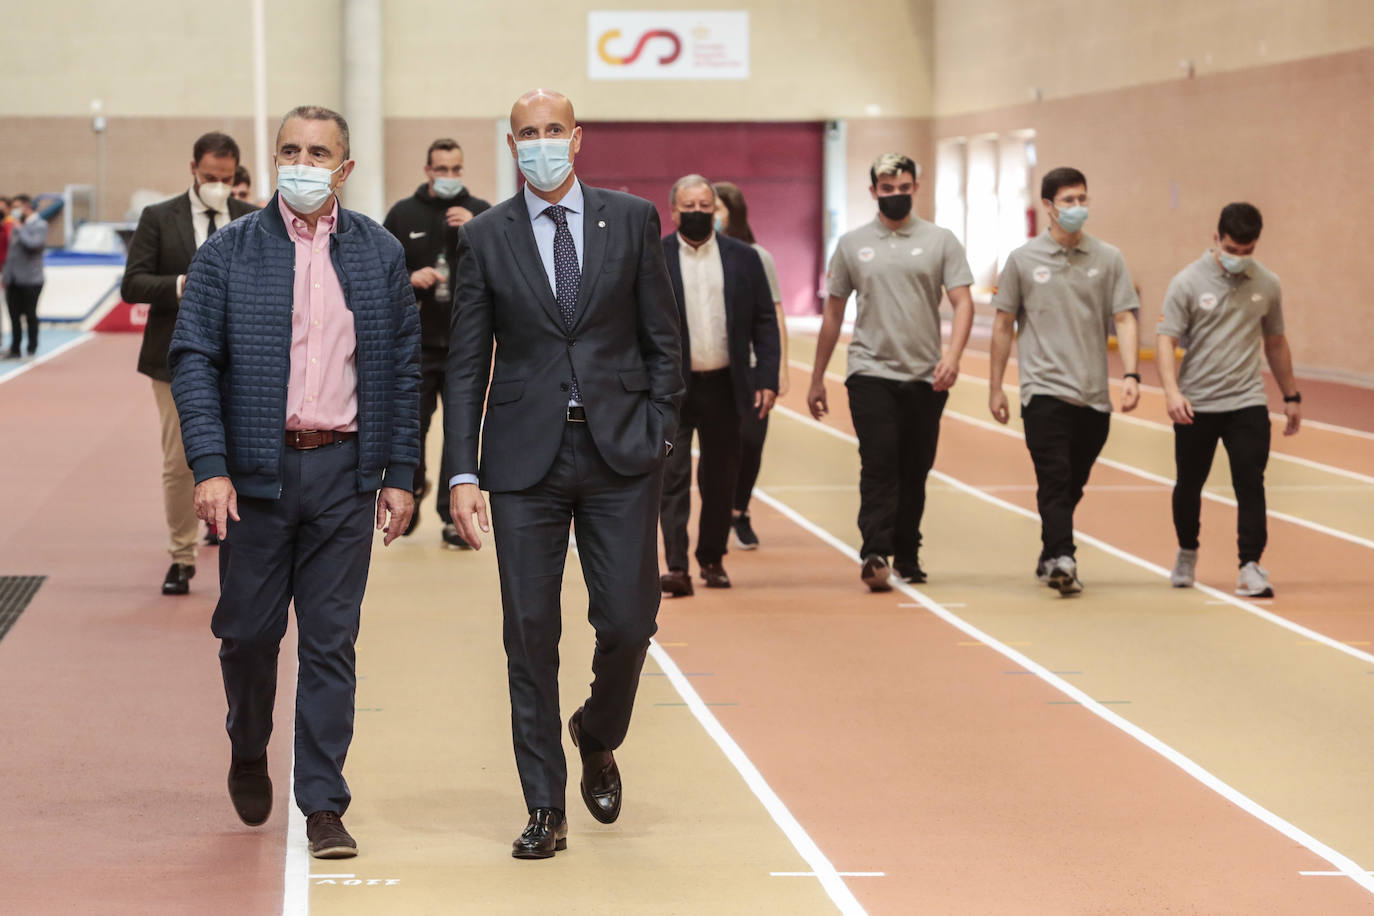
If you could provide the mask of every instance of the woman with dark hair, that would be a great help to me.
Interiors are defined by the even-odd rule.
[[[765,269],[777,315],[781,352],[780,368],[777,395],[779,400],[787,394],[789,387],[788,348],[786,327],[775,263],[770,253],[757,243],[748,221],[747,205],[740,189],[731,182],[718,182],[713,185],[716,197],[715,230],[727,236],[748,243],[757,251]],[[766,417],[760,420],[755,412],[746,412],[741,424],[741,452],[732,523],[737,546],[745,550],[757,549],[759,541],[751,526],[748,508],[753,489],[759,473],[768,421]]]

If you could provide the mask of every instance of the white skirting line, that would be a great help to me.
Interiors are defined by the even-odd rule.
[[[813,870],[812,875],[818,879],[829,897],[846,916],[859,916],[866,913],[838,872],[772,789],[751,761],[710,710],[670,656],[654,641],[650,642],[649,652],[710,737],[714,740],[802,857]]]

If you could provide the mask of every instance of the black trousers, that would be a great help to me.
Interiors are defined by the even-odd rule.
[[[1197,549],[1199,545],[1201,494],[1210,471],[1218,441],[1225,445],[1230,466],[1232,483],[1237,503],[1237,540],[1239,563],[1258,562],[1267,544],[1267,523],[1264,475],[1269,454],[1271,431],[1267,406],[1259,405],[1234,411],[1215,413],[1195,413],[1193,424],[1175,426],[1176,483],[1172,500],[1174,523],[1180,548]]]
[[[660,596],[655,540],[661,485],[661,470],[634,477],[619,476],[603,461],[584,424],[567,423],[555,462],[541,483],[521,492],[491,492],[491,511],[501,587],[515,757],[527,808],[550,807],[565,810],[566,767],[558,687],[561,593],[571,522],[589,598],[588,617],[596,633],[589,700],[585,702],[582,723],[584,749],[615,749],[626,737],[649,640],[655,632]]]
[[[1110,414],[1089,407],[1070,404],[1052,396],[1035,395],[1023,409],[1022,414],[1026,443],[1034,465],[1037,481],[1037,503],[1042,525],[1042,542],[1041,561],[1062,556],[1075,557],[1076,546],[1073,540],[1073,514],[1082,497],[1093,466],[1107,438],[1110,422]]]
[[[916,562],[922,541],[920,528],[924,511],[926,481],[936,455],[941,417],[949,392],[935,392],[930,382],[903,381],[853,374],[846,382],[851,416],[858,440],[861,464],[858,524],[862,538],[861,557],[873,554],[894,558],[894,562]]]
[[[741,419],[740,426],[741,446],[736,488],[733,507],[736,512],[746,513],[760,472],[764,445],[768,427],[768,417],[759,418],[756,411],[750,410]]]
[[[298,634],[298,679],[296,687],[294,788],[297,804],[304,813],[347,810],[351,796],[342,772],[353,731],[356,677],[354,648],[369,567],[376,493],[357,491],[357,440],[305,451],[286,448],[282,464],[282,495],[276,500],[239,497],[240,522],[230,520],[219,550],[221,595],[211,622],[212,632],[221,639],[220,660],[228,705],[227,728],[234,756],[253,760],[265,753],[272,730],[279,646],[288,624],[288,605],[294,601]]]
[[[433,417],[439,404],[444,387],[445,367],[443,363],[425,360],[422,365],[420,397],[421,453],[414,480],[414,492],[420,493],[427,476],[426,445]],[[441,520],[446,524],[452,522],[450,507],[450,490],[448,482],[454,475],[450,469],[441,465],[439,477],[435,482],[436,510]],[[417,506],[416,513],[422,508]],[[441,418],[441,431],[443,426]]]
[[[740,458],[740,421],[730,369],[690,373],[673,450],[666,463],[661,510],[664,548],[668,568],[684,570],[688,568],[688,524],[690,512],[692,445],[694,431],[700,439],[697,472],[698,491],[701,504],[695,557],[700,565],[720,563],[726,552]]]
[[[19,355],[21,351],[22,328],[20,322],[26,322],[28,331],[28,345],[27,352],[30,356],[36,353],[38,345],[38,326],[37,307],[43,284],[31,285],[8,283],[6,287],[6,303],[11,326],[12,339],[10,349],[11,355]]]

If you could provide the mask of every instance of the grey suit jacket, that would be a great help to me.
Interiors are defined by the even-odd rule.
[[[128,303],[147,303],[150,307],[137,367],[139,372],[159,380],[170,382],[171,378],[167,365],[167,354],[179,308],[176,287],[177,276],[186,274],[196,251],[189,195],[184,192],[177,196],[144,208],[130,244],[121,290],[121,298]],[[256,206],[231,198],[227,204],[231,220],[256,210]]]
[[[583,185],[586,203],[580,292],[572,331],[566,329],[537,249],[522,191],[466,224],[460,234],[452,316],[453,327],[445,381],[445,465],[455,474],[478,473],[484,489],[501,492],[525,489],[541,481],[552,465],[563,436],[572,375],[576,374],[590,434],[601,456],[616,473],[629,477],[645,474],[661,462],[675,431],[684,387],[678,311],[659,240],[660,224],[653,204],[634,196]]]

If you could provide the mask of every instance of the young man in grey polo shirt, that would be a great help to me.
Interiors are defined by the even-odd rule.
[[[1158,332],[1157,359],[1169,414],[1175,425],[1176,484],[1173,493],[1173,518],[1180,549],[1170,579],[1175,588],[1193,585],[1199,543],[1201,495],[1219,441],[1226,447],[1237,504],[1237,539],[1240,568],[1235,594],[1251,597],[1272,597],[1273,589],[1259,561],[1268,540],[1264,476],[1270,445],[1270,423],[1259,352],[1263,351],[1284,398],[1287,436],[1298,432],[1301,419],[1300,400],[1284,330],[1279,279],[1252,257],[1262,229],[1262,215],[1249,203],[1231,203],[1221,211],[1214,248],[1180,272],[1168,287]],[[1174,349],[1182,341],[1187,351],[1180,369],[1176,371]]]
[[[914,584],[927,581],[918,561],[926,479],[935,459],[941,413],[956,378],[973,319],[972,276],[962,247],[952,233],[911,214],[918,183],[917,165],[907,156],[891,153],[878,157],[870,169],[871,191],[880,211],[873,221],[842,236],[830,264],[828,290],[807,405],[817,419],[829,411],[823,377],[839,335],[848,296],[857,291],[857,315],[849,348],[846,387],[861,458],[859,527],[861,534],[862,580],[873,591],[890,591],[888,557],[899,576]],[[942,354],[940,313],[943,290],[955,309],[949,349]]]
[[[1137,297],[1119,249],[1082,232],[1088,213],[1087,180],[1076,168],[1056,168],[1042,178],[1042,203],[1049,217],[1049,230],[1010,253],[992,303],[997,311],[992,338],[989,407],[996,421],[1006,424],[1010,414],[1002,383],[1016,324],[1023,427],[1037,477],[1037,502],[1042,524],[1042,547],[1036,577],[1066,596],[1081,592],[1073,536],[1073,516],[1095,461],[1107,438],[1112,403],[1109,398],[1106,329],[1114,321],[1125,374],[1121,405],[1123,411],[1133,410],[1139,399]]]

